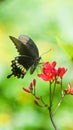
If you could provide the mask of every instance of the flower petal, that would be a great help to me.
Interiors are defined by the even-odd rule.
[[[38,74],[38,78],[39,77],[46,81],[49,81],[48,75],[47,77],[45,74]]]
[[[58,68],[58,74],[60,77],[61,79],[65,73],[66,73],[67,69],[63,68]]]

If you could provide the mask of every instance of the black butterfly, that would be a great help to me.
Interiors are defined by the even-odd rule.
[[[36,45],[32,39],[25,35],[20,35],[18,39],[14,37],[10,36],[9,36],[12,41],[15,45],[19,53],[19,56],[15,57],[15,59],[11,61],[12,65],[11,63],[12,70],[11,68],[12,73],[11,74],[6,77],[9,78],[13,75],[18,77],[16,78],[23,78],[29,68],[30,68],[30,74],[34,74],[33,73],[37,66],[41,58],[40,56],[39,58],[39,53],[38,49]]]

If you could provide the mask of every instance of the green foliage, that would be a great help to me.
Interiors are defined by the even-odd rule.
[[[63,41],[58,38],[57,37],[57,42],[59,45],[64,51],[67,55],[69,59],[73,62],[73,44],[68,43],[64,43]]]

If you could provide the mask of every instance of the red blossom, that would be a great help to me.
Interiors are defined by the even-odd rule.
[[[71,83],[69,81],[68,85],[68,89],[66,89],[64,90],[66,94],[70,94],[73,95],[73,88]]]
[[[59,67],[58,69],[54,68],[56,67],[56,61],[55,61],[51,63],[47,62],[43,65],[42,69],[42,73],[37,75],[39,76],[37,77],[39,77],[46,81],[50,81],[54,80],[56,76],[60,77],[61,79],[66,72],[68,70],[66,69],[63,67],[64,68]]]
[[[50,81],[54,79],[57,74],[57,70],[55,68],[56,64],[55,60],[54,63],[53,61],[51,65],[49,62],[47,62],[43,65],[42,72],[41,74],[38,74],[38,78],[39,77],[46,81]]]
[[[58,68],[58,74],[61,79],[66,72],[68,70],[64,68],[65,67],[61,68],[62,67]]]
[[[53,69],[56,65],[56,61],[52,62]]]

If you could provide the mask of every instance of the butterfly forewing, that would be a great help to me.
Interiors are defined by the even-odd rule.
[[[21,41],[14,37],[10,36],[9,36],[11,40],[12,40],[18,51],[20,55],[26,55],[31,56],[31,53],[25,44],[24,45]]]
[[[34,59],[36,58],[40,56],[39,55],[38,49],[36,45],[32,39],[25,35],[20,35],[18,39],[14,37],[10,36],[11,41],[12,40],[16,47],[20,55],[25,55],[32,56],[33,60]]]
[[[27,47],[30,51],[32,56],[34,59],[40,56],[39,55],[38,49],[36,45],[32,39],[25,35],[20,35],[18,39],[27,46]],[[26,39],[26,40],[25,41],[25,39]]]

